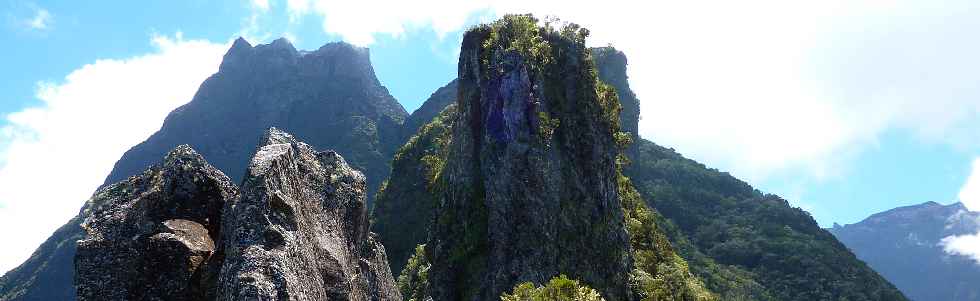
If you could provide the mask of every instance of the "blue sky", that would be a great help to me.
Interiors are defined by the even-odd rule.
[[[334,2],[313,0],[97,2],[0,0],[0,84],[0,216],[32,226],[1,251],[0,271],[20,262],[58,226],[75,214],[121,153],[156,130],[169,110],[189,100],[197,84],[216,69],[217,60],[234,37],[244,36],[255,45],[286,35],[299,49],[314,49],[327,42],[342,40],[369,47],[378,78],[410,112],[436,89],[455,77],[458,44],[465,27],[507,12],[531,12],[556,15],[592,28],[594,45],[614,44],[629,56],[631,82],[642,103],[641,135],[708,165],[731,173],[764,191],[778,194],[812,213],[820,224],[854,223],[877,211],[929,201],[955,203],[974,169],[972,163],[980,153],[980,92],[978,82],[980,43],[973,38],[980,19],[977,5],[965,0],[929,4],[901,1],[826,1],[819,4],[778,1],[717,2],[710,11],[693,4],[653,3],[651,7],[631,7],[629,0],[601,6],[519,1]],[[62,188],[51,191],[49,182],[64,183]],[[119,93],[107,93],[108,87],[121,87]],[[117,124],[132,124],[123,131]]]

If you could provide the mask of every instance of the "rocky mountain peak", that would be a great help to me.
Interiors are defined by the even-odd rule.
[[[492,300],[522,282],[544,283],[561,273],[588,283],[613,300],[629,299],[628,276],[633,268],[630,241],[618,192],[616,157],[619,151],[612,135],[618,131],[618,123],[606,118],[616,101],[596,92],[599,88],[584,46],[585,32],[571,27],[562,34],[552,29],[539,27],[533,16],[508,16],[495,23],[474,28],[465,34],[460,54],[456,124],[453,128],[443,169],[435,185],[441,187],[436,217],[425,248],[432,265],[428,272],[430,293],[435,300]]]
[[[366,185],[364,175],[350,167],[340,155],[332,151],[319,152],[285,132],[272,128],[264,134],[262,143],[254,153],[240,190],[187,145],[176,147],[158,164],[139,175],[101,190],[92,200],[82,227],[87,233],[79,243],[75,257],[77,297],[83,300],[401,300],[388,266],[385,250],[369,231],[366,207]]]
[[[75,258],[77,297],[83,300],[146,300],[168,296],[175,300],[196,300],[213,298],[214,292],[208,284],[215,281],[223,259],[220,249],[221,209],[226,203],[238,197],[238,190],[225,175],[207,163],[201,156],[188,146],[182,145],[169,152],[161,163],[138,175],[100,190],[90,201],[82,227],[86,233],[85,238],[79,241]]]
[[[242,197],[225,208],[226,261],[220,276],[219,300],[287,299],[308,300],[401,300],[394,283],[383,247],[374,240],[369,228],[366,207],[366,185],[364,175],[349,166],[341,156],[332,151],[319,152],[285,132],[272,128],[266,132],[263,143],[256,151],[249,165],[249,171],[242,185]]]

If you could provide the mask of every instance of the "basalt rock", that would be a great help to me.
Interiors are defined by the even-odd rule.
[[[329,43],[313,51],[298,51],[284,38],[265,45],[251,45],[243,39],[237,39],[226,54],[218,72],[204,81],[190,102],[172,111],[163,122],[160,129],[145,141],[133,147],[118,160],[102,187],[121,181],[148,168],[176,146],[183,144],[190,145],[235,182],[240,182],[249,163],[252,151],[266,129],[274,126],[291,132],[317,149],[332,149],[343,155],[352,167],[361,171],[368,177],[368,204],[372,201],[374,192],[390,170],[388,162],[392,154],[404,141],[401,124],[407,116],[405,111],[378,80],[371,65],[368,49],[341,43]],[[72,282],[76,241],[85,235],[79,225],[86,217],[83,210],[79,215],[69,221],[41,245],[29,259],[0,278],[0,300],[74,300],[75,290]]]
[[[88,218],[81,224],[87,235],[79,241],[75,258],[77,295],[80,300],[201,300],[214,298],[213,284],[222,263],[223,255],[216,245],[220,244],[221,209],[226,203],[238,197],[238,190],[224,174],[212,167],[188,146],[180,146],[168,154],[163,162],[138,175],[100,190],[90,201],[85,213]]]
[[[365,201],[366,187],[364,176],[347,164],[343,158],[333,151],[319,152],[280,130],[270,129],[262,140],[252,159],[242,185],[241,198],[226,205],[224,215],[225,262],[220,274],[218,300],[401,300],[389,268],[383,246],[370,234]]]
[[[453,128],[445,166],[436,184],[441,186],[440,199],[426,248],[431,265],[428,288],[434,300],[495,300],[521,282],[545,283],[560,273],[587,283],[612,300],[629,300],[628,276],[632,268],[631,247],[617,190],[617,146],[613,137],[619,126],[606,117],[614,109],[601,94],[584,43],[585,32],[572,27],[564,34],[538,26],[530,16],[510,16],[496,23],[471,29],[464,37],[460,57],[456,124]]]

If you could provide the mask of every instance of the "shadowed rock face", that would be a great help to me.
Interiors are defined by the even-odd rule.
[[[343,43],[329,43],[314,51],[298,51],[284,38],[268,44],[253,46],[239,38],[224,56],[218,72],[204,81],[192,100],[169,114],[158,132],[125,153],[107,177],[105,184],[117,182],[144,169],[176,145],[188,143],[236,182],[242,180],[250,159],[253,148],[268,128],[276,127],[291,133],[318,149],[333,149],[347,159],[351,165],[367,176],[371,195],[390,170],[388,160],[392,152],[402,144],[401,125],[407,116],[404,109],[379,82],[371,65],[368,50]]]
[[[238,197],[238,190],[225,175],[211,166],[188,146],[180,146],[168,154],[163,162],[138,175],[107,187],[96,194],[90,202],[85,213],[89,217],[81,224],[87,235],[79,241],[75,258],[77,295],[80,300],[199,300],[213,298],[214,292],[211,285],[215,280],[222,261],[222,254],[216,247],[220,240],[222,205]]]
[[[225,264],[221,271],[219,300],[401,300],[388,266],[384,249],[369,230],[366,207],[366,187],[364,175],[349,166],[342,157],[333,151],[321,152],[283,132],[273,129],[266,134],[252,159],[242,185],[242,197],[226,205],[224,214]]]
[[[343,43],[329,43],[314,51],[297,51],[288,41],[281,39],[270,44],[254,46],[239,38],[226,54],[218,72],[204,81],[192,100],[169,114],[158,132],[125,153],[107,177],[104,186],[121,181],[148,168],[176,146],[187,143],[237,183],[243,178],[254,148],[266,129],[274,126],[291,132],[317,149],[332,149],[343,155],[349,164],[367,175],[368,202],[390,170],[388,162],[394,150],[403,143],[401,125],[407,114],[376,78],[367,49]],[[0,299],[69,300],[74,299],[75,289],[72,284],[76,241],[85,235],[78,225],[87,217],[81,213],[61,228],[40,246],[25,263],[0,277]]]
[[[436,184],[441,186],[439,202],[426,246],[432,265],[428,272],[430,293],[434,300],[495,300],[521,282],[544,283],[561,273],[588,283],[612,300],[630,299],[627,277],[632,268],[629,237],[625,229],[623,212],[617,192],[616,146],[612,136],[613,126],[603,116],[604,108],[599,104],[595,79],[584,43],[548,31],[527,40],[544,39],[553,47],[540,58],[512,48],[519,47],[516,36],[529,31],[509,26],[535,26],[533,22],[513,23],[509,20],[471,30],[464,36],[460,57],[457,106],[458,114],[448,147],[445,166]]]
[[[319,152],[289,135],[273,128],[266,134],[252,159],[241,191],[225,176],[187,146],[181,146],[170,152],[163,162],[138,175],[99,191],[86,207],[83,228],[87,234],[78,244],[75,258],[77,293],[79,300],[401,300],[388,266],[384,249],[369,230],[366,208],[366,186],[364,176],[333,151]]]

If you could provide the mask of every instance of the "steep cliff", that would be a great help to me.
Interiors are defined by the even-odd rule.
[[[402,207],[420,206],[433,208],[426,246],[419,248],[398,280],[407,298],[432,297],[437,300],[494,300],[523,282],[543,284],[562,274],[586,284],[613,300],[628,300],[640,297],[665,300],[709,300],[713,298],[685,268],[653,221],[653,216],[618,170],[619,154],[630,138],[619,129],[619,101],[612,89],[597,80],[595,68],[584,43],[587,31],[571,25],[558,29],[538,26],[533,16],[508,16],[497,22],[470,30],[464,37],[460,58],[457,103],[420,131],[396,156],[394,174],[379,196],[375,219],[396,215]],[[391,234],[401,252],[408,248],[403,234]],[[405,228],[381,233],[406,233]]]
[[[289,132],[318,149],[334,149],[368,177],[369,186],[375,189],[389,171],[388,160],[396,148],[402,144],[400,130],[407,113],[379,82],[371,65],[368,50],[343,43],[329,43],[314,51],[298,51],[284,38],[265,45],[252,46],[242,39],[238,39],[225,55],[218,72],[204,81],[192,100],[169,114],[159,131],[124,154],[106,179],[106,184],[116,182],[140,171],[178,144],[189,144],[235,181],[241,180],[250,158],[250,151],[269,127],[277,127]]]
[[[369,230],[366,208],[366,186],[364,177],[334,151],[318,152],[290,135],[272,128],[264,137],[252,160],[240,190],[188,146],[181,146],[169,153],[163,162],[138,175],[100,190],[90,202],[82,226],[86,231],[85,239],[79,241],[75,258],[77,297],[83,300],[402,300],[388,266],[384,249]]]
[[[271,129],[264,138],[252,159],[241,190],[241,198],[226,205],[224,213],[223,235],[226,257],[220,276],[218,300],[401,300],[389,268],[384,249],[369,230],[366,207],[366,187],[364,175],[352,168],[335,151],[317,152],[310,146],[277,129]]]
[[[846,298],[860,300],[906,300],[898,290],[857,258],[825,231],[821,230],[808,214],[776,196],[763,194],[742,181],[684,157],[670,149],[659,146],[638,136],[639,102],[629,86],[625,54],[609,47],[591,49],[598,77],[616,90],[622,108],[619,117],[622,129],[631,134],[634,142],[625,150],[629,163],[624,165],[623,171],[646,204],[658,231],[666,235],[673,247],[695,274],[724,300],[805,300]],[[393,230],[379,230],[382,240],[399,251],[391,253],[394,271],[398,272],[398,262],[416,254],[401,274],[406,283],[403,293],[423,292],[412,281],[429,277],[431,259],[414,251],[407,237],[417,237],[426,232],[426,228],[411,226],[433,218],[433,214],[419,214],[438,203],[438,199],[412,187],[432,187],[432,182],[409,181],[395,176],[391,179],[403,182],[397,189],[387,188],[385,194],[379,198],[376,219],[383,219],[385,206],[399,208],[398,223],[405,226]],[[393,175],[411,174],[405,170],[414,170],[420,174],[426,170],[441,170],[446,163],[431,155],[448,151],[445,146],[409,143],[395,159]],[[429,141],[434,136],[446,136],[443,131],[426,130],[424,126],[416,135],[417,141]],[[430,127],[441,129],[452,123],[441,117]]]
[[[189,144],[234,181],[240,181],[248,166],[252,150],[267,128],[275,126],[290,131],[317,149],[333,149],[346,158],[352,167],[366,174],[369,204],[380,182],[387,177],[391,155],[404,141],[402,126],[407,114],[375,77],[367,49],[343,43],[330,43],[314,51],[298,51],[283,38],[269,44],[253,46],[239,38],[225,55],[219,71],[204,82],[190,102],[171,112],[158,132],[125,153],[107,177],[104,186],[123,180],[146,169],[179,144]],[[72,284],[75,242],[84,235],[79,225],[85,217],[81,212],[45,241],[26,262],[0,277],[0,300],[72,300],[76,292]]]

